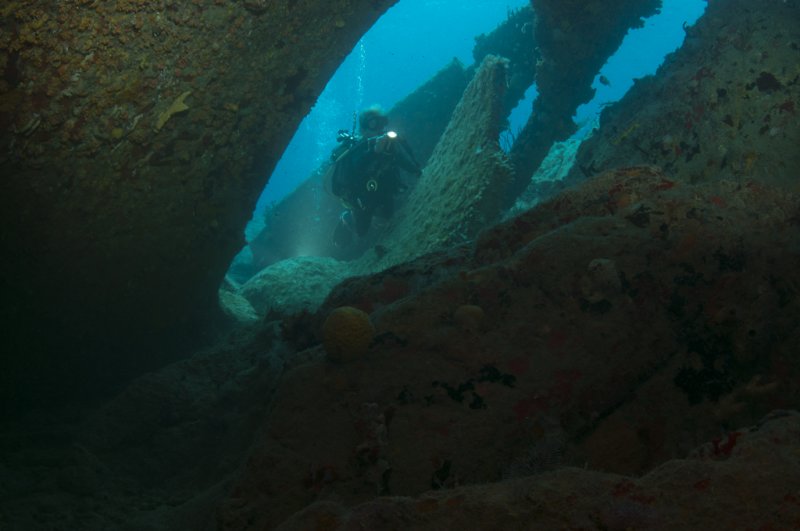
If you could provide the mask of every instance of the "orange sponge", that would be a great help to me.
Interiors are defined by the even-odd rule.
[[[324,322],[322,331],[323,337],[323,344],[329,359],[339,362],[346,362],[354,360],[365,355],[373,338],[375,331],[368,314],[356,308],[348,306],[344,306],[332,310]]]

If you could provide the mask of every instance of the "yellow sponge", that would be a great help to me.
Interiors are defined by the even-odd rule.
[[[332,310],[324,322],[322,331],[323,335],[323,345],[330,360],[340,362],[346,362],[354,360],[365,355],[373,338],[375,331],[368,314],[356,308],[348,306],[344,306]]]

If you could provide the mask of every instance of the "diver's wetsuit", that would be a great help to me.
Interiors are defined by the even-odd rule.
[[[356,139],[342,152],[333,154],[334,162],[331,179],[332,192],[343,200],[348,210],[344,213],[334,234],[334,243],[343,247],[349,243],[350,236],[348,226],[361,238],[368,232],[374,214],[387,218],[392,216],[394,209],[394,196],[405,189],[400,173],[401,169],[418,176],[422,172],[406,141],[389,132],[375,137]]]

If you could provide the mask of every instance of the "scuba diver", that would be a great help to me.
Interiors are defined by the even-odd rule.
[[[337,141],[341,143],[331,154],[333,163],[327,172],[332,194],[340,198],[346,209],[341,215],[333,234],[333,242],[336,247],[345,248],[352,243],[354,233],[361,238],[366,234],[375,215],[388,219],[394,214],[394,195],[404,192],[407,188],[401,178],[400,169],[419,177],[421,170],[406,141],[393,131],[388,130],[388,117],[379,107],[373,106],[361,112],[358,118],[360,136],[343,130],[338,131]]]

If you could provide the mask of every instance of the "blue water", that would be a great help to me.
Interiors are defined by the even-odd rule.
[[[431,77],[455,57],[467,66],[473,62],[472,51],[475,36],[491,31],[506,18],[509,11],[529,4],[527,0],[401,0],[382,17],[358,43],[333,77],[309,114],[303,121],[272,175],[257,205],[253,223],[248,228],[248,237],[260,230],[260,214],[264,208],[288,195],[326,159],[335,145],[336,130],[352,128],[354,112],[366,106],[377,103],[388,109]],[[644,27],[629,32],[619,50],[608,62],[595,79],[596,97],[577,111],[575,120],[579,125],[590,124],[603,105],[620,99],[632,85],[633,79],[654,73],[666,54],[680,46],[684,36],[683,24],[693,24],[706,8],[706,0],[664,0],[661,13],[648,19]],[[509,130],[518,131],[527,120],[536,91],[531,86],[524,101],[511,113]],[[611,83],[607,86],[598,81],[601,74]]]
[[[274,171],[267,186],[258,203],[257,211],[290,193],[328,157],[335,144],[336,130],[352,128],[353,113],[368,105],[379,104],[387,110],[433,76],[455,57],[467,66],[473,63],[472,50],[477,35],[490,32],[507,17],[509,10],[527,5],[529,0],[401,0],[384,14],[361,40],[337,71],[298,130]]]

